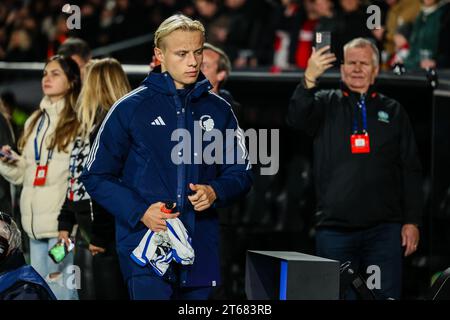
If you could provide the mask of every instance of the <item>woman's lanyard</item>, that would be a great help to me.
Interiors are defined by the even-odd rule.
[[[352,153],[370,153],[370,148],[369,137],[367,129],[367,113],[366,106],[364,98],[363,94],[357,104],[357,108],[353,118],[353,125],[351,139],[351,149]],[[359,110],[361,111],[362,119],[362,134],[359,133],[358,118]]]
[[[41,186],[45,185],[48,169],[48,165],[52,158],[53,153],[53,149],[49,150],[47,160],[45,165],[41,165],[42,147],[43,147],[45,138],[46,138],[46,134],[50,126],[50,118],[44,109],[44,114],[42,114],[37,128],[35,137],[34,141],[34,145],[35,161],[37,166],[36,171],[35,179],[33,185],[36,186]],[[38,138],[41,131],[45,122],[45,117],[49,118],[48,119],[48,124],[42,136],[40,145],[38,145]]]

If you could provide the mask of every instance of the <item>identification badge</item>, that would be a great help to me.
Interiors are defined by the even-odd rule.
[[[48,165],[42,166],[38,165],[40,166],[37,166],[36,173],[33,185],[36,186],[41,186],[45,185],[48,168]]]
[[[367,134],[354,134],[352,135],[351,136],[351,150],[353,154],[358,153],[369,153],[370,151],[369,135]]]

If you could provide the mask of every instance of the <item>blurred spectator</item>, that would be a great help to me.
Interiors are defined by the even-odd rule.
[[[68,37],[68,29],[66,23],[66,16],[62,14],[58,14],[55,18],[48,17],[44,22],[45,27],[45,31],[47,35],[48,40],[47,51],[47,57],[49,58],[55,55],[59,47]]]
[[[87,42],[79,38],[67,38],[58,49],[58,55],[66,56],[71,58],[77,63],[80,70],[81,80],[83,81],[85,73],[85,67],[88,62],[92,57],[91,50]]]
[[[16,62],[25,61],[34,61],[36,57],[32,45],[32,40],[29,34],[26,30],[21,28],[22,29],[16,29],[12,32],[11,36],[6,52],[4,59],[6,61],[18,61]]]
[[[330,18],[334,16],[334,2],[331,0],[315,0],[315,10],[317,14],[320,18]]]
[[[274,13],[276,18],[276,27],[274,43],[274,51],[272,72],[278,72],[284,69],[290,69],[290,58],[289,60],[290,52],[291,33],[294,29],[294,26],[299,8],[299,5],[297,1],[289,0],[281,0],[281,3]]]
[[[222,10],[221,9],[219,0],[194,0],[196,12],[196,19],[202,22],[205,27],[206,33],[206,37],[207,41],[213,45],[223,47],[225,43],[227,32],[227,19]]]
[[[101,14],[101,19],[102,23],[100,27],[101,31],[100,45],[104,45],[110,43],[115,43],[128,40],[141,35],[152,32],[143,26],[146,26],[145,19],[145,11],[140,10],[140,7],[134,2],[127,0],[116,0],[114,1],[107,1],[105,8]],[[122,50],[114,53],[114,57],[124,62],[142,61],[144,58],[147,62],[150,59],[149,54],[151,48],[146,46],[145,48],[134,48],[131,50]]]
[[[225,0],[225,14],[227,15],[228,23],[225,47],[225,51],[228,55],[234,67],[238,68],[255,67],[259,65],[271,65],[273,57],[273,43],[275,32],[275,19],[272,18],[271,13],[274,8],[273,3],[268,1],[250,0]]]
[[[12,127],[10,121],[12,115],[8,111],[0,99],[0,146],[6,145],[13,146],[15,145],[15,138]],[[12,201],[10,189],[11,189],[10,184],[0,175],[0,211],[7,212],[12,212]]]
[[[11,91],[6,91],[0,94],[0,105],[3,105],[3,115],[9,122],[12,129],[12,134],[10,138],[6,132],[0,133],[0,145],[8,145],[12,146],[14,150],[17,150],[15,141],[22,133],[25,122],[29,115],[19,107],[16,101],[15,95]],[[3,183],[4,192],[3,196],[9,199],[4,199],[0,194],[0,209],[2,208],[6,210],[10,205],[12,207],[5,212],[10,212],[17,223],[20,230],[23,230],[21,224],[20,218],[21,216],[19,204],[19,197],[21,189],[19,186],[12,186],[8,183]],[[28,243],[28,239],[26,233],[22,233],[24,251]],[[0,180],[4,181],[4,177],[0,177]]]
[[[204,43],[203,60],[201,67],[201,71],[210,82],[213,87],[211,91],[217,94],[226,100],[231,106],[233,111],[240,123],[243,122],[242,108],[241,104],[234,99],[230,92],[224,89],[223,87],[229,76],[232,68],[230,60],[224,51],[217,47],[209,43]]]
[[[401,63],[403,64],[409,54],[409,48],[410,48],[408,40],[410,36],[412,26],[409,24],[404,24],[399,27],[393,38],[394,42],[394,53],[391,57],[388,64],[392,69],[396,64]]]
[[[131,1],[127,0],[116,0],[114,8],[114,16],[112,20],[112,24],[110,28],[112,42],[116,42],[128,39],[148,32],[148,31],[139,27],[143,17],[138,7],[134,6]]]
[[[6,30],[0,26],[0,60],[4,60],[6,55],[7,39],[6,34]]]
[[[410,39],[410,53],[405,61],[406,68],[411,70],[423,68],[424,69],[433,68],[437,67],[437,62],[438,58],[444,65],[448,57],[441,57],[442,53],[438,53],[439,46],[444,47],[443,41],[448,43],[448,34],[443,34],[442,30],[448,30],[448,25],[446,26],[442,25],[443,19],[448,17],[448,4],[446,1],[432,0],[422,0],[422,8],[414,24]]]
[[[331,40],[331,50],[336,56],[338,65],[343,61],[343,48],[344,44],[355,38],[361,37],[373,39],[373,35],[366,25],[367,19],[366,10],[361,0],[339,0],[339,5],[334,16],[330,17],[323,17],[317,27],[317,31],[331,31],[332,35]]]
[[[228,77],[231,71],[231,63],[224,51],[214,46],[209,43],[205,43],[203,53],[203,61],[201,67],[201,71],[210,82],[213,86],[212,91],[217,94],[220,94],[222,85]]]
[[[36,0],[32,1],[17,0],[0,2],[0,60],[13,61],[43,61],[57,52],[60,45],[69,37],[77,37],[86,41],[92,49],[119,42],[130,40],[141,35],[153,32],[164,19],[176,12],[180,12],[202,21],[206,28],[208,42],[225,50],[236,68],[242,68],[274,65],[273,70],[289,69],[294,66],[304,67],[304,55],[310,50],[313,31],[332,31],[332,50],[340,61],[342,59],[342,44],[358,36],[376,39],[382,55],[382,60],[385,67],[394,53],[394,35],[398,27],[405,23],[413,22],[420,10],[420,0],[245,0],[81,0],[74,3],[80,6],[82,28],[78,30],[68,30],[66,23],[68,15],[60,11],[67,0]],[[151,56],[151,46],[147,43],[109,53],[123,63],[148,63]],[[365,5],[375,4],[382,9],[382,25],[380,29],[369,30],[366,26],[368,16]],[[440,41],[438,45],[440,56],[435,58],[438,65],[443,67],[449,64],[450,42]],[[450,13],[443,13],[440,28],[440,39],[449,34]]]
[[[306,68],[308,60],[311,54],[314,41],[314,32],[318,22],[319,16],[316,10],[316,0],[303,0],[303,9],[298,12],[297,17],[298,23],[295,24],[291,37],[290,46],[291,46],[290,53],[291,53],[290,58],[291,63],[302,69]]]
[[[23,130],[24,126],[29,114],[26,112],[17,104],[15,94],[9,91],[5,91],[0,95],[0,99],[4,106],[7,112],[10,116],[11,123],[15,137],[19,137]]]
[[[384,29],[383,40],[383,51],[386,52],[386,58],[390,58],[392,61],[392,55],[396,52],[395,35],[399,29],[401,27],[405,24],[412,24],[415,20],[420,11],[420,0],[388,0],[386,1],[389,6],[388,10]],[[405,39],[408,40],[408,37]]]
[[[77,37],[78,37],[86,41],[90,47],[97,47],[98,37],[97,39],[100,29],[100,24],[99,24],[101,12],[102,12],[104,1],[102,0],[87,0],[81,7],[81,23],[82,29],[78,30]]]

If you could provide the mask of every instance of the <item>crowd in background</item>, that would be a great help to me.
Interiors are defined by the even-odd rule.
[[[272,71],[304,68],[312,49],[315,31],[332,31],[332,47],[340,61],[342,45],[351,39],[361,36],[373,39],[381,50],[383,66],[387,69],[400,61],[411,69],[435,67],[442,68],[450,66],[450,45],[444,36],[450,33],[450,5],[448,0],[273,0],[94,0],[70,1],[70,5],[78,5],[81,10],[81,29],[68,30],[66,22],[71,13],[61,12],[66,0],[5,0],[0,3],[0,61],[44,61],[55,53],[62,42],[69,36],[79,37],[87,41],[91,48],[97,48],[153,32],[165,18],[178,11],[199,20],[205,25],[207,32],[207,41],[225,50],[236,69],[242,68],[271,67]],[[149,40],[147,45],[111,54],[123,63],[149,63],[152,54]],[[376,4],[381,10],[381,28],[371,30],[365,26],[370,14],[366,12],[367,6]]]

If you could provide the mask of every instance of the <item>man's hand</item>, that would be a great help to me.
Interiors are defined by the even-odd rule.
[[[401,234],[402,238],[402,246],[406,247],[404,255],[405,257],[408,256],[416,251],[419,241],[419,230],[417,226],[413,224],[405,224],[402,228]]]
[[[189,186],[191,190],[195,192],[194,194],[188,197],[189,200],[194,207],[194,210],[199,211],[203,211],[209,208],[217,198],[216,194],[212,187],[208,185],[194,184],[190,183]]]
[[[161,212],[160,208],[165,204],[161,202],[156,202],[149,207],[141,219],[141,223],[142,222],[150,229],[155,232],[163,231],[167,230],[166,219],[170,219],[175,218],[179,216],[179,212],[169,214],[167,213]]]
[[[313,46],[313,51],[308,61],[307,67],[304,74],[306,83],[309,88],[313,87],[316,81],[325,71],[333,66],[332,62],[336,61],[336,56],[332,53],[324,53],[331,48],[330,46],[326,46],[316,51]]]
[[[99,253],[104,253],[106,251],[105,248],[94,246],[96,245],[89,244],[89,251],[90,251],[92,256],[94,256]]]
[[[436,61],[431,59],[422,59],[420,63],[421,68],[424,69],[435,68],[436,66]]]

